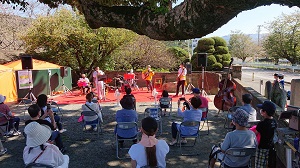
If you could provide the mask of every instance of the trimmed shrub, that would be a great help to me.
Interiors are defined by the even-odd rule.
[[[217,62],[220,62],[220,64],[223,60],[223,56],[221,55],[215,55]]]
[[[230,61],[223,61],[223,67],[229,67]]]
[[[221,55],[223,56],[223,61],[229,61],[230,63],[231,59],[231,55],[228,53],[229,54],[225,54]]]
[[[217,61],[214,55],[209,55],[207,58],[207,66],[210,66],[216,63],[217,63]]]
[[[212,49],[214,50],[214,45],[198,45],[198,49],[197,47],[198,51],[204,51],[205,52]]]
[[[227,42],[221,37],[212,37],[212,40],[213,38],[215,42],[215,46],[227,46]]]
[[[220,63],[216,63],[212,65],[212,70],[218,70],[216,71],[221,70],[222,70],[222,64]]]
[[[229,50],[227,46],[216,46],[215,49],[215,53],[218,54],[228,54],[229,52]]]

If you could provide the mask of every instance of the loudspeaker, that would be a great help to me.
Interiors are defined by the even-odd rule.
[[[187,74],[192,74],[192,65],[190,64],[186,64]]]
[[[60,67],[60,76],[63,77],[67,77],[68,75],[67,67]]]
[[[22,68],[23,70],[28,69],[33,69],[32,56],[22,56],[21,58]]]
[[[198,60],[197,58],[198,62],[198,67],[203,67],[201,66],[206,67],[207,65],[207,53],[198,53]]]

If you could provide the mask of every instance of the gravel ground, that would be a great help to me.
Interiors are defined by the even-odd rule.
[[[62,134],[63,142],[67,150],[66,153],[70,158],[69,168],[79,168],[83,167],[88,168],[93,168],[98,167],[102,168],[107,167],[116,167],[125,168],[130,167],[130,159],[119,160],[116,156],[115,142],[115,138],[113,131],[116,124],[115,119],[115,113],[121,107],[116,107],[115,104],[109,103],[111,104],[101,104],[103,111],[103,117],[104,123],[103,128],[103,132],[98,138],[96,132],[83,132],[81,125],[77,121],[80,115],[80,111],[81,105],[77,104],[63,105],[58,105],[62,109],[63,115],[62,119],[63,127],[68,130]],[[177,168],[186,167],[194,167],[201,168],[207,167],[208,158],[212,145],[220,143],[223,139],[228,130],[223,127],[224,122],[223,113],[216,117],[217,111],[213,105],[213,102],[209,102],[210,110],[208,115],[209,119],[209,127],[210,131],[209,135],[206,135],[207,131],[206,124],[201,131],[200,141],[198,141],[194,147],[185,147],[183,152],[192,153],[200,153],[196,156],[181,156],[179,146],[171,146],[170,151],[167,156],[167,167],[173,167]],[[5,148],[9,148],[7,154],[0,156],[0,168],[18,168],[24,167],[22,156],[23,149],[25,146],[25,139],[22,135],[8,138],[3,144]],[[181,118],[176,117],[176,112],[177,103],[173,101],[173,112],[169,118],[169,116],[163,117],[163,133],[156,138],[164,139],[169,143],[171,139],[171,125],[172,121],[181,121]],[[13,106],[12,110],[21,118],[20,129],[22,132],[24,128],[24,112],[26,108]],[[137,110],[140,121],[144,116],[144,112],[145,108],[150,107],[153,103],[147,102],[149,103],[137,103]],[[130,146],[132,142],[125,142],[125,146]],[[29,118],[27,111],[25,114],[25,119]],[[127,151],[123,151],[121,155],[126,155]],[[212,101],[214,96],[209,96]],[[192,142],[192,140],[188,140],[188,144]]]

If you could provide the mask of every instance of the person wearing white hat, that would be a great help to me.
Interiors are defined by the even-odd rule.
[[[51,130],[48,126],[40,124],[36,122],[32,122],[28,124],[25,126],[24,131],[26,135],[26,146],[23,151],[23,158],[24,162],[26,165],[32,163],[38,163],[50,165],[56,168],[68,168],[69,160],[69,156],[67,155],[63,155],[56,145],[54,145],[47,142],[51,135]]]
[[[5,133],[10,136],[15,135],[19,135],[22,133],[19,130],[19,126],[20,118],[15,116],[14,116],[9,107],[5,104],[4,104],[6,97],[0,94],[0,112],[4,114],[9,120],[10,121],[9,124],[9,129],[8,127],[9,132]],[[1,120],[5,118],[0,118],[0,121],[3,121]],[[14,127],[15,129],[15,130],[13,129]]]

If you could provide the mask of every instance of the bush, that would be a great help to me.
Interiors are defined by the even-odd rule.
[[[221,55],[215,55],[215,57],[218,63],[219,61],[221,63],[223,60],[223,56]]]
[[[227,42],[221,37],[212,37],[212,40],[213,38],[215,42],[215,46],[227,46]]]
[[[223,61],[229,61],[230,63],[231,59],[231,55],[229,54],[225,54],[221,55],[223,56]]]
[[[228,54],[229,52],[228,47],[224,46],[219,46],[215,47],[215,53],[218,54]]]
[[[214,45],[198,45],[198,49],[197,47],[198,51],[207,52],[209,50],[213,49],[214,51]]]
[[[217,61],[214,55],[209,55],[207,58],[207,66],[210,66],[216,63],[217,63]]]
[[[229,65],[231,61],[223,61],[223,67],[229,67]]]
[[[213,45],[214,47],[215,43],[214,39],[210,38],[201,38],[198,42],[198,46],[204,46],[205,45],[206,46]]]
[[[220,63],[216,63],[211,66],[212,68],[212,70],[222,70],[222,64]]]

